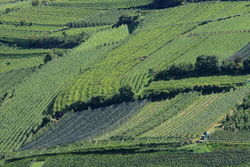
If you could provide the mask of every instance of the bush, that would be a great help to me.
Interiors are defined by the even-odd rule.
[[[31,3],[32,6],[38,6],[39,4],[39,0],[32,0]]]
[[[49,50],[45,56],[43,60],[45,64],[46,63],[49,61],[50,61],[55,58],[58,57],[56,54],[54,54],[52,50]]]
[[[247,59],[243,61],[243,73],[248,74],[250,73],[250,60],[248,59]]]

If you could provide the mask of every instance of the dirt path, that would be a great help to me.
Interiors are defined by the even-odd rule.
[[[213,132],[215,127],[219,124],[220,124],[221,121],[225,118],[227,114],[224,115],[211,126],[211,127],[207,129],[207,132],[211,132],[209,133]]]
[[[211,134],[211,131],[212,133],[215,129],[214,128],[219,125],[221,121],[225,118],[227,114],[224,115],[211,126],[205,131],[208,132]],[[199,138],[196,138],[195,140],[196,142],[200,140],[200,137],[204,134],[202,133]]]

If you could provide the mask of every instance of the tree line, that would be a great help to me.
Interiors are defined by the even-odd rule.
[[[132,92],[132,87],[129,85],[124,85],[119,89],[119,93],[109,98],[102,96],[96,96],[91,98],[87,101],[86,102],[82,102],[80,101],[72,104],[65,109],[67,110],[82,111],[87,109],[89,108],[93,109],[101,107],[109,106],[113,104],[119,104],[123,102],[127,102],[134,101],[135,99],[135,95],[133,91]]]
[[[77,46],[86,41],[90,36],[88,33],[83,32],[77,35],[72,36],[68,36],[65,31],[64,33],[63,31],[62,36],[46,36],[48,35],[42,36],[36,36],[29,38],[27,44],[29,47],[36,48],[72,48]]]
[[[153,0],[153,1],[149,6],[149,7],[158,9],[162,9],[165,8],[178,6],[187,2],[198,2],[213,1],[219,1],[217,0]],[[240,1],[238,0],[218,0],[221,1]],[[240,0],[243,1],[249,1],[247,0]]]
[[[157,72],[151,71],[153,77],[154,75],[153,80],[157,81],[158,80],[163,80],[178,79],[192,77],[208,76],[215,75],[234,75],[249,74],[250,72],[250,60],[248,59],[242,61],[239,59],[237,59],[233,61],[225,61],[227,60],[222,61],[222,64],[219,63],[219,59],[218,56],[211,56],[201,55],[196,58],[196,60],[195,64],[190,63],[186,62],[171,65],[170,67],[166,67],[165,69],[161,71],[156,73]]]

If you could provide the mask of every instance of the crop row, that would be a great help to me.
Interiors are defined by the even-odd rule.
[[[23,79],[28,76],[32,73],[34,69],[32,68],[27,68],[23,69],[13,70],[9,72],[0,73],[0,88],[1,86],[0,93],[0,106],[4,104],[2,103],[7,103],[9,99],[12,95],[11,92],[14,88],[14,86],[22,82]]]
[[[0,13],[3,14],[7,14],[6,11],[7,7],[8,9],[9,7],[10,11],[18,10],[22,8],[30,5],[30,2],[26,1],[19,2],[15,3],[7,3],[11,1],[8,0],[7,2],[0,2]]]
[[[78,28],[81,27],[93,27],[107,25],[114,25],[119,19],[119,17],[125,14],[130,15],[128,14],[133,14],[138,13],[138,11],[133,9],[112,9],[105,12],[101,12],[97,14],[84,19],[85,20],[80,20],[72,22],[67,23],[67,26],[70,27]]]
[[[43,111],[50,105],[52,100],[57,96],[62,87],[82,70],[86,69],[98,60],[100,56],[104,54],[110,47],[103,47],[99,49],[91,50],[86,49],[82,46],[75,49],[70,55],[66,55],[60,58],[53,61],[49,62],[40,69],[37,72],[30,76],[28,80],[25,80],[20,84],[15,87],[14,95],[9,102],[5,105],[1,107],[0,120],[0,126],[1,128],[0,133],[1,135],[0,152],[16,149],[20,147],[24,142],[36,132],[38,128],[42,123],[43,115]]]
[[[250,17],[250,13],[242,15],[241,16],[235,17],[229,19],[212,22],[209,22],[209,23],[198,27],[190,32],[191,33],[196,33],[213,32],[217,32],[221,30],[221,31],[223,30],[224,32],[237,31],[247,30],[250,28],[249,23],[250,25],[250,22],[248,18]]]
[[[136,0],[130,1],[126,0],[114,0],[96,1],[97,0],[92,1],[88,0],[89,1],[80,1],[76,0],[70,1],[65,0],[61,1],[55,1],[51,3],[52,6],[67,7],[80,7],[90,9],[88,8],[97,9],[105,9],[122,8],[127,8],[141,6],[146,5],[152,2],[152,0]]]
[[[136,115],[130,120],[125,123],[122,127],[118,129],[103,137],[114,136],[123,136],[124,138],[129,137],[139,137],[143,134],[166,121],[166,120],[170,119],[174,116],[177,115],[188,106],[193,103],[200,98],[199,93],[195,92],[190,92],[192,93],[184,94],[180,94],[174,98],[169,100],[166,100],[158,102],[154,102],[150,103],[141,110],[141,112]]]
[[[222,61],[230,56],[234,54],[247,44],[249,40],[250,33],[239,33],[235,34],[220,34],[213,36],[204,36],[192,37],[188,38],[184,37],[177,38],[150,57],[152,57],[152,60],[155,54],[159,57],[168,57],[168,59],[162,60],[162,62],[158,61],[159,65],[154,68],[156,71],[161,70],[167,66],[169,66],[174,63],[179,64],[177,63],[187,62],[194,63],[197,57],[201,55],[215,55],[219,57],[219,61]]]
[[[149,79],[148,78],[148,73],[137,73],[134,75],[130,76],[123,79],[121,83],[123,85],[132,85],[133,87],[133,91],[137,93],[147,84]]]
[[[139,64],[143,61],[142,58],[150,54],[173,39],[173,38],[187,29],[193,27],[189,25],[185,26],[181,26],[169,27],[165,27],[154,30],[149,31],[141,31],[133,35],[127,37],[122,43],[122,45],[118,45],[115,49],[110,51],[109,53],[105,55],[104,59],[92,67],[87,71],[84,72],[84,74],[78,76],[57,98],[67,100],[61,103],[62,108],[56,108],[59,110],[65,109],[67,104],[71,104],[78,101],[85,101],[90,98],[94,96],[101,96],[108,97],[113,95],[118,92],[118,90],[120,87],[120,83],[122,79],[131,68]],[[79,97],[74,96],[75,90],[78,90],[80,95]]]
[[[235,15],[249,12],[249,7],[248,9],[249,2],[223,2],[219,3],[213,2],[211,3],[201,3],[203,4],[191,3],[186,5],[168,9],[152,12],[149,16],[145,18],[144,24],[145,28],[151,28],[158,27],[164,25],[170,25],[195,22],[200,22],[212,20],[216,21],[217,19]]]
[[[18,47],[10,46],[12,47],[2,44],[1,42],[0,44],[0,54],[2,58],[5,57],[11,57],[13,55],[17,55],[15,56],[19,55],[19,57],[25,57],[25,55],[30,55],[32,57],[33,57],[32,55],[41,55],[47,52],[47,50],[45,49],[23,49]]]
[[[132,81],[133,78],[144,73],[148,73],[151,68],[157,71],[161,70],[174,63],[189,62],[194,63],[197,57],[201,55],[215,55],[219,56],[220,60],[221,61],[227,58],[235,53],[247,44],[249,38],[249,34],[240,33],[242,34],[222,34],[214,36],[210,36],[196,37],[187,38],[183,37],[177,38],[153,53],[145,56],[142,61],[141,61],[131,68],[124,76],[122,83],[126,83],[131,84],[131,86],[135,87],[135,85]],[[230,82],[228,77],[224,76],[223,82],[232,83],[239,83],[239,81]],[[213,84],[211,80],[204,81],[203,83],[207,82],[208,83]],[[245,77],[239,76],[244,80]],[[148,84],[146,81],[144,85]],[[182,86],[185,83],[181,83]],[[174,82],[179,82],[177,81],[171,81]]]
[[[190,37],[205,36],[213,36],[221,34],[226,34],[241,33],[250,33],[250,29],[244,29],[246,30],[242,29],[244,30],[239,30],[223,31],[211,32],[197,33],[198,32],[193,33],[189,33],[184,36],[186,37]]]
[[[200,153],[180,151],[165,151],[154,153],[150,153],[127,154],[123,155],[119,154],[115,155],[110,154],[94,155],[85,155],[69,154],[58,156],[43,157],[44,163],[43,167],[55,167],[59,166],[62,167],[73,166],[77,167],[86,166],[104,166],[115,167],[118,163],[120,167],[121,166],[132,166],[136,167],[143,166],[168,166],[172,167],[177,166],[189,167],[208,166],[214,167],[219,166],[243,166],[249,164],[249,158],[250,150],[246,148],[231,148],[227,149],[215,150],[210,152]],[[5,164],[7,167],[11,166],[12,167],[19,163],[22,164],[22,163],[27,165],[27,161],[22,160],[15,162],[9,162]]]
[[[198,137],[202,132],[207,130],[211,126],[220,118],[224,115],[229,112],[232,107],[242,100],[242,98],[246,96],[250,91],[249,87],[245,87],[239,88],[237,90],[222,94],[216,94],[205,96],[188,107],[180,112],[179,114],[164,122],[160,125],[149,131],[141,135],[142,137],[151,136],[181,136]]]
[[[148,73],[148,69],[161,69],[175,62],[177,63],[185,61],[189,61],[194,62],[197,56],[202,55],[219,55],[221,61],[231,55],[232,55],[246,44],[249,38],[247,34],[221,34],[216,36],[212,36],[189,38],[180,37],[172,41],[170,39],[191,27],[197,26],[191,24],[187,25],[182,25],[171,27],[163,27],[155,30],[139,31],[135,34],[137,40],[133,42],[133,37],[130,37],[122,47],[118,48],[124,52],[119,53],[112,51],[110,55],[115,55],[115,61],[111,62],[113,59],[106,59],[100,63],[99,63],[97,68],[94,67],[86,72],[84,76],[80,77],[71,85],[69,89],[62,93],[62,96],[57,99],[64,99],[64,104],[69,105],[77,101],[84,101],[89,98],[91,98],[90,94],[99,96],[106,95],[110,96],[115,93],[119,86],[119,83],[114,84],[114,78],[123,75],[123,78],[116,78],[117,81],[121,80],[122,83],[131,85],[136,92],[145,85],[147,84],[147,78],[145,78],[145,82],[136,88],[137,82],[132,80],[138,80],[135,78],[143,74]],[[128,65],[133,68],[128,69],[118,68],[117,63]],[[111,68],[112,71],[120,72],[120,74],[105,73],[110,70],[106,68]],[[134,48],[138,43],[142,43],[142,45],[137,46],[138,50],[130,52],[134,50],[126,48]],[[163,35],[167,37],[156,38],[162,35],[163,30],[169,30]],[[125,62],[123,56],[128,58],[133,56],[134,58]],[[77,97],[72,94],[77,89],[78,90]],[[62,109],[66,107],[61,102]],[[113,78],[112,83],[108,78]],[[109,76],[106,80],[104,76]],[[117,70],[116,70],[112,67],[117,67]],[[120,58],[118,62],[118,54]],[[56,109],[60,111],[60,107]],[[151,50],[146,53],[145,51],[149,50]],[[134,56],[138,57],[136,60]],[[142,51],[145,46],[146,48]],[[107,69],[103,70],[103,68]]]
[[[231,131],[219,129],[217,130],[211,134],[211,141],[215,141],[216,143],[216,141],[225,142],[250,142],[250,135],[249,131]]]
[[[225,85],[242,84],[246,82],[249,79],[250,75],[236,76],[232,76],[224,75],[226,76],[220,75],[222,76],[213,76],[201,77],[195,78],[197,77],[183,79],[166,81],[157,81],[153,82],[149,85],[150,86],[144,89],[147,91],[169,91],[169,92],[173,90],[182,90],[191,88],[192,89],[197,86],[202,87],[212,85],[210,86],[216,85],[221,86]]]
[[[10,23],[19,23],[20,21],[24,21],[28,23],[30,23],[42,25],[64,25],[69,22],[73,20],[79,20],[79,18],[85,18],[93,15],[99,12],[99,10],[94,10],[86,9],[79,7],[63,7],[43,6],[37,6],[35,7],[30,5],[29,7],[23,8],[19,10],[15,11],[12,12],[7,15],[0,16],[0,18],[3,22]]]
[[[117,105],[113,105],[108,107],[95,109],[96,110],[88,110],[74,113],[70,113],[66,115],[66,116],[47,131],[43,134],[39,136],[36,140],[29,144],[23,147],[21,150],[34,149],[67,143],[76,142],[80,140],[85,140],[93,137],[100,134],[105,133],[116,128],[131,117],[148,103],[145,101],[141,102],[135,101],[137,102],[124,103]]]
[[[5,72],[12,71],[10,70],[25,68],[32,67],[36,67],[40,65],[41,64],[43,64],[43,57],[30,57],[26,58],[14,58],[16,59],[10,58],[0,58],[0,73]]]

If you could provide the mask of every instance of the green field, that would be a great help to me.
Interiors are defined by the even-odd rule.
[[[250,91],[249,87],[250,69],[248,61],[242,62],[249,58],[250,28],[250,1],[208,2],[184,2],[175,7],[156,9],[157,0],[75,0],[37,1],[21,1],[0,0],[0,166],[29,166],[33,167],[38,166],[159,166],[248,166],[250,162],[249,152],[250,122],[249,118],[250,104],[249,99]],[[229,67],[234,71],[240,71],[230,75],[222,71],[220,75],[195,73],[195,66],[186,77],[181,75],[181,79],[159,80],[155,77],[161,70],[166,70],[174,64],[189,63],[195,64],[200,55],[217,56],[220,67],[223,61],[235,61]],[[199,143],[202,134],[207,131],[212,132],[208,142]]]
[[[235,53],[248,43],[249,39],[249,33],[225,34],[220,34],[215,36],[193,37],[177,37],[182,33],[196,26],[192,24],[190,25],[179,25],[172,27],[168,26],[152,30],[141,31],[137,32],[135,36],[128,37],[126,42],[120,47],[108,53],[107,58],[100,63],[90,69],[76,80],[70,85],[68,90],[66,89],[62,96],[70,97],[73,87],[86,87],[90,85],[88,89],[84,89],[80,97],[72,97],[73,101],[67,100],[67,104],[80,100],[83,101],[94,95],[98,95],[109,96],[115,93],[121,84],[131,84],[135,91],[139,92],[142,87],[148,83],[146,78],[149,69],[162,70],[164,67],[173,63],[178,63],[186,61],[194,62],[197,56],[204,54],[205,55],[218,55],[221,61],[226,58]],[[109,81],[109,78],[116,78],[115,80]],[[105,73],[110,70],[114,71],[111,73]],[[79,80],[86,80],[86,82],[82,82]],[[113,67],[108,64],[113,63]],[[134,50],[128,48],[134,47]],[[111,56],[116,54],[117,56],[113,57]],[[92,84],[98,82],[100,84]],[[162,38],[158,39],[160,35]],[[78,85],[79,81],[81,85]],[[145,57],[145,59],[140,59]]]
[[[6,15],[1,16],[0,18],[3,22],[10,23],[17,23],[21,21],[24,21],[28,23],[32,23],[42,25],[63,25],[72,20],[78,20],[81,18],[87,17],[92,15],[98,13],[98,10],[91,10],[73,7],[69,7],[65,8],[46,6],[42,6],[34,7],[30,6],[30,7],[23,8],[19,10]],[[60,15],[57,14],[61,13],[60,14]]]
[[[241,85],[247,81],[249,79],[250,75],[236,76],[226,76],[220,75],[222,76],[214,76],[191,78],[175,80],[164,81],[160,81],[152,82],[149,86],[144,89],[145,92],[149,91],[163,92],[167,93],[172,91],[174,90],[178,90],[193,89],[196,87],[214,86],[222,87],[228,85]]]
[[[146,5],[152,2],[152,0],[133,0],[135,1],[127,0],[89,0],[85,1],[79,0],[61,0],[63,1],[53,2],[50,4],[53,6],[68,7],[79,7],[97,9],[106,9],[121,8],[125,8],[141,6]]]

